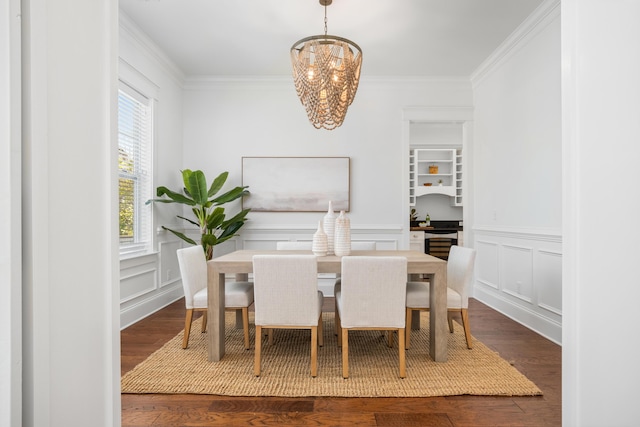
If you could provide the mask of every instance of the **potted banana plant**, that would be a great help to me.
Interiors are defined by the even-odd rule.
[[[237,235],[238,230],[243,226],[250,209],[245,209],[227,220],[223,205],[249,194],[248,187],[236,187],[216,197],[228,178],[228,172],[223,172],[214,179],[211,185],[208,189],[205,174],[200,170],[192,171],[188,169],[182,171],[184,187],[182,192],[173,191],[163,186],[157,187],[157,198],[148,200],[145,204],[154,203],[178,203],[192,207],[194,218],[188,218],[178,215],[177,217],[198,227],[201,235],[199,243],[182,233],[164,226],[162,228],[172,233],[181,239],[193,245],[199,244],[203,246],[207,260],[212,259],[214,246],[219,244]]]

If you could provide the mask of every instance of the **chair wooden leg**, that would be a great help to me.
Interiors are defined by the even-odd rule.
[[[202,333],[206,332],[207,328],[207,314],[208,314],[207,310],[204,310],[202,315],[202,319],[201,332]]]
[[[273,334],[273,328],[269,328],[267,333],[268,335],[268,341],[270,346],[273,345],[273,339],[274,341]]]
[[[337,310],[335,313],[335,326],[337,337],[337,343],[338,347],[342,347],[342,331],[340,318],[339,313]]]
[[[188,347],[188,344],[191,326],[193,314],[193,309],[187,309],[185,319],[185,324],[183,341],[182,348],[185,349]]]
[[[318,337],[318,328],[318,326],[311,327],[311,377],[317,377],[317,359]]]
[[[407,307],[406,311],[405,332],[405,349],[409,349],[410,347],[411,322],[412,314],[412,309]]]
[[[402,328],[398,330],[399,344],[399,364],[400,378],[406,378],[406,370],[405,347],[404,339],[405,335],[405,332]]]
[[[318,322],[318,343],[321,348],[324,344],[323,331],[323,324],[322,315],[321,313]]]
[[[348,363],[348,329],[342,328],[341,336],[342,338],[342,360],[343,374],[343,378],[348,378],[348,370],[349,372]]]
[[[394,339],[393,340],[394,335],[394,331],[390,330],[388,330],[387,333],[388,333],[387,338],[388,338],[388,342],[387,344],[389,348],[391,348],[393,347],[393,343]]]
[[[447,314],[448,323],[449,327],[450,333],[453,333],[454,331],[452,315],[452,312],[448,311]]]
[[[339,324],[338,323],[339,316],[338,311],[337,299],[334,299],[334,310],[335,316],[336,326],[334,334],[337,336],[338,336],[338,341],[340,341],[340,332],[338,329]]]
[[[243,326],[244,338],[245,350],[249,350],[250,348],[249,327],[249,318],[248,307],[243,307],[242,310]]]
[[[260,376],[261,352],[262,330],[261,332],[262,327],[256,324],[255,337],[255,347],[254,370],[254,376]]]
[[[468,317],[468,310],[466,309],[461,309],[461,314],[463,326],[465,334],[466,341],[468,349],[472,349],[472,340],[470,332],[470,327]]]

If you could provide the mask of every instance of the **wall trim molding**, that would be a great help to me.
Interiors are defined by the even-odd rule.
[[[183,297],[183,290],[180,282],[180,286],[166,287],[158,292],[150,293],[148,298],[143,299],[138,302],[120,310],[120,329],[122,330],[131,325],[143,319],[165,307]]]
[[[137,46],[139,50],[145,53],[148,58],[155,62],[177,83],[179,87],[183,87],[185,76],[184,72],[161,50],[155,42],[154,42],[124,13],[120,12],[118,17],[119,21],[119,25],[120,35],[129,39],[133,44]]]
[[[504,237],[510,237],[523,238],[529,240],[540,240],[558,243],[562,243],[562,232],[560,229],[542,228],[533,228],[511,227],[504,226],[496,227],[479,225],[481,226],[474,226],[472,229],[476,235],[480,235]]]
[[[555,19],[560,17],[560,0],[547,0],[540,5],[483,63],[471,74],[470,79],[474,89],[484,81],[484,79],[503,63],[516,53],[527,43],[546,27]]]
[[[476,286],[474,289],[474,298],[496,310],[513,320],[534,331],[546,338],[559,345],[562,345],[562,324],[545,317],[523,305],[514,304],[509,300],[494,292],[488,292],[482,287]]]
[[[480,301],[558,344],[562,343],[562,295],[552,290],[562,282],[562,271],[559,267],[562,257],[562,237],[558,230],[540,229],[530,229],[511,227],[482,227],[474,227],[473,247],[477,250],[476,267],[473,290],[473,296]]]
[[[303,232],[312,234],[317,230],[317,225],[309,224],[245,224],[240,233],[242,235],[259,232]],[[401,224],[358,224],[354,225],[351,225],[351,233],[400,233],[407,229],[407,225]]]

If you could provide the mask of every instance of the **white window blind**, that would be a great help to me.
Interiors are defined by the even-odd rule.
[[[146,201],[153,197],[152,190],[152,104],[149,99],[122,83],[118,95],[119,183],[119,227],[120,255],[129,255],[140,252],[145,252],[151,250],[151,240],[152,214],[151,205],[145,205]]]

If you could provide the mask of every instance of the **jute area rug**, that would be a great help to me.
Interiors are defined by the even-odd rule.
[[[272,347],[264,339],[262,349],[262,369],[260,378],[253,375],[254,350],[243,350],[242,329],[235,329],[235,313],[226,312],[226,353],[221,361],[212,363],[207,361],[205,334],[200,332],[200,318],[193,323],[188,350],[181,348],[182,332],[121,378],[122,393],[205,394],[236,396],[271,396],[294,397],[318,396],[353,397],[421,397],[459,395],[479,395],[530,396],[543,394],[538,387],[497,354],[475,339],[472,350],[467,349],[462,326],[454,322],[455,332],[449,335],[449,360],[445,363],[434,363],[429,356],[429,325],[427,312],[421,313],[421,329],[412,332],[410,349],[406,351],[407,375],[405,379],[398,378],[398,358],[397,339],[393,348],[387,347],[387,340],[379,331],[353,331],[349,333],[349,379],[342,379],[341,349],[337,345],[333,313],[323,313],[324,347],[318,348],[318,377],[310,377],[310,330],[275,330]],[[251,343],[254,339],[253,316],[251,318]]]

